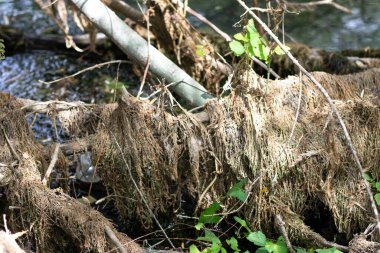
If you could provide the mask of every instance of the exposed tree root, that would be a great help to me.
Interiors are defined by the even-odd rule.
[[[249,79],[248,86],[238,87],[230,97],[220,101],[212,101],[206,107],[211,122],[206,128],[188,113],[178,118],[169,115],[158,108],[147,108],[144,104],[131,98],[119,102],[119,107],[111,114],[109,124],[105,122],[98,132],[97,142],[92,145],[95,159],[101,161],[101,172],[106,184],[119,196],[138,199],[130,177],[123,168],[126,166],[120,157],[124,156],[133,170],[134,179],[144,193],[156,215],[169,218],[174,210],[180,209],[185,199],[196,202],[215,177],[217,178],[200,205],[204,207],[213,200],[221,201],[233,183],[245,176],[252,180],[261,174],[261,184],[252,190],[252,197],[243,209],[244,217],[255,227],[270,231],[275,213],[288,208],[301,221],[306,210],[317,209],[316,200],[321,201],[331,213],[337,230],[349,237],[367,226],[371,221],[366,194],[356,170],[349,165],[353,163],[335,119],[331,118],[329,108],[320,95],[311,89],[307,81],[302,80],[309,89],[303,96],[301,114],[290,146],[285,146],[297,106],[295,97],[298,92],[299,79],[291,77],[286,80],[268,83],[260,79]],[[380,133],[378,99],[378,68],[366,72],[342,77],[340,82],[337,76],[321,73],[316,75],[336,100],[336,104],[348,126],[363,162],[373,176],[379,178],[379,172],[376,164],[379,158],[378,141]],[[122,218],[138,217],[145,227],[150,227],[153,221],[143,205],[126,203],[122,199],[115,198]],[[309,232],[299,225],[290,230],[290,238],[305,241],[310,238]],[[294,163],[299,157],[312,151],[318,151],[312,156],[306,156],[300,161]],[[363,88],[366,92],[363,100],[359,96]],[[123,150],[117,149],[116,140]],[[228,207],[231,203],[224,203]]]
[[[330,213],[337,231],[345,234],[349,240],[355,233],[361,231],[372,221],[368,206],[367,196],[356,170],[351,165],[353,161],[346,147],[338,126],[322,96],[314,90],[306,79],[301,80],[308,90],[303,94],[300,115],[292,139],[286,146],[297,106],[300,81],[299,77],[290,77],[284,80],[267,82],[252,73],[243,73],[238,86],[227,99],[210,101],[205,108],[208,115],[208,126],[201,123],[190,112],[176,117],[168,113],[160,106],[153,106],[130,97],[124,97],[118,104],[91,106],[73,103],[64,111],[60,107],[56,113],[62,119],[63,125],[78,136],[86,136],[77,129],[95,134],[95,138],[88,138],[88,144],[92,147],[94,163],[108,188],[113,192],[119,213],[124,220],[137,219],[148,229],[152,228],[152,217],[143,204],[125,169],[125,160],[132,171],[132,175],[146,198],[150,209],[162,220],[172,220],[175,210],[181,210],[192,216],[194,209],[188,209],[189,203],[199,203],[202,208],[214,201],[220,201],[228,211],[236,202],[223,199],[232,185],[243,177],[249,177],[249,185],[258,175],[261,183],[253,185],[250,197],[240,213],[249,223],[252,228],[273,232],[274,216],[279,213],[283,217],[286,229],[292,242],[300,245],[340,246],[329,242],[305,224],[303,218],[311,210],[318,212],[318,203],[322,203]],[[86,233],[91,230],[91,235],[104,236],[104,227],[111,225],[103,222],[98,213],[71,200],[61,192],[52,191],[42,186],[41,177],[31,158],[21,157],[25,152],[30,155],[44,153],[33,149],[40,147],[35,143],[20,146],[17,136],[24,136],[25,140],[33,139],[28,128],[14,127],[7,119],[20,120],[23,101],[29,105],[23,109],[31,110],[33,102],[19,99],[10,103],[1,102],[16,112],[2,110],[2,126],[6,131],[11,141],[21,158],[23,170],[16,169],[15,175],[19,179],[11,181],[9,195],[13,205],[27,207],[28,212],[13,211],[12,221],[27,229],[36,219],[40,225],[35,224],[32,228],[38,247],[57,248],[56,244],[47,239],[58,226],[60,233],[77,242],[87,242],[75,245],[80,249],[112,247],[107,237],[95,242]],[[324,73],[313,73],[329,92],[347,124],[364,165],[376,180],[380,180],[379,161],[380,120],[379,101],[379,69],[374,69],[351,75],[337,76]],[[14,158],[9,148],[2,148],[1,163],[12,165]],[[77,215],[67,223],[64,219],[54,219],[73,215]],[[0,135],[3,147],[7,147],[4,137]],[[38,111],[44,111],[43,105],[37,104]],[[62,240],[60,247],[68,246]],[[50,111],[54,114],[54,107],[50,106]],[[126,202],[129,198],[137,201]],[[27,177],[24,172],[33,175]],[[81,222],[88,219],[90,223]],[[164,93],[160,96],[170,96]]]
[[[352,51],[343,52],[345,53],[333,52],[329,52],[321,49],[311,48],[305,45],[299,44],[289,44],[292,53],[300,63],[303,66],[309,71],[321,71],[336,74],[346,74],[358,72],[371,68],[380,67],[380,58],[367,58],[370,56],[361,56],[363,55],[353,53],[352,55],[348,54]],[[285,77],[299,73],[299,70],[297,66],[285,56],[274,56],[271,63],[271,66],[280,76]]]
[[[27,238],[35,244],[37,251],[44,252],[79,252],[84,251],[103,252],[115,249],[105,232],[106,227],[111,228],[112,224],[98,212],[68,196],[60,190],[49,190],[42,182],[41,172],[46,167],[41,150],[41,146],[35,141],[20,109],[22,105],[12,98],[2,95],[0,101],[2,108],[0,115],[0,127],[5,131],[0,136],[0,160],[7,164],[12,173],[12,177],[9,183],[7,197],[10,205],[16,207],[10,214],[10,224],[13,231],[28,230]],[[114,231],[128,252],[144,252],[139,246],[126,236]],[[6,144],[5,135],[10,139],[10,144],[18,155],[19,162],[13,164],[14,156]]]

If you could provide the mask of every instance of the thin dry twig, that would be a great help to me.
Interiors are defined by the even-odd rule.
[[[253,186],[255,185],[260,178],[262,176],[258,175],[251,184],[248,190],[247,191],[248,193],[246,198],[242,204],[236,209],[233,209],[228,211],[224,213],[219,213],[216,215],[221,215],[223,216],[218,222],[215,226],[217,227],[221,222],[224,219],[228,216],[234,213],[236,213],[240,211],[247,202],[252,193]]]
[[[334,247],[339,250],[343,252],[349,252],[349,248],[345,246],[332,242],[331,242],[327,240],[319,234],[317,233],[311,233],[313,234],[309,234],[313,239],[314,240],[320,244],[326,247]]]
[[[208,26],[227,41],[231,41],[231,37],[220,29],[214,24],[205,17],[194,10],[186,4],[185,6],[188,13],[196,18]],[[184,2],[183,4],[182,0],[174,0],[173,2],[178,4],[179,7],[182,8],[184,7]]]
[[[43,179],[42,182],[43,185],[47,186],[47,183],[50,175],[58,159],[58,153],[60,148],[60,144],[58,143],[56,143],[53,155],[52,154],[52,158],[47,170]]]
[[[285,53],[294,64],[299,68],[302,73],[308,77],[308,78],[317,88],[323,95],[334,113],[342,129],[348,146],[354,158],[355,162],[364,184],[370,201],[371,206],[377,226],[377,229],[380,235],[380,220],[379,215],[373,195],[372,191],[368,182],[365,178],[365,174],[357,153],[356,149],[353,144],[350,135],[342,118],[333,101],[327,91],[315,78],[312,74],[307,71],[289,51],[285,46],[269,28],[254,12],[250,11],[246,4],[241,0],[236,0],[263,28],[273,39]]]
[[[136,97],[139,98],[141,96],[143,88],[145,84],[148,72],[150,65],[150,49],[149,45],[151,44],[150,31],[150,25],[149,12],[150,12],[149,9],[146,13],[145,18],[146,22],[147,34],[147,42],[148,46],[147,59],[147,63],[144,72],[143,77],[141,81],[140,87]]]
[[[203,199],[206,194],[216,181],[218,176],[218,174],[216,174],[212,181],[210,183],[205,189],[200,196],[198,200],[198,202],[195,209],[196,211],[194,212],[197,212],[200,206]]]
[[[112,242],[117,248],[117,250],[121,253],[127,253],[126,249],[124,247],[115,234],[109,226],[105,226],[105,230],[106,234]]]
[[[290,252],[291,253],[296,253],[289,239],[287,232],[285,228],[285,223],[282,218],[280,214],[276,214],[275,219],[275,223],[277,224],[280,231],[285,240],[287,247]]]
[[[302,3],[297,3],[284,1],[287,6],[290,7],[301,9],[308,9],[313,8],[317,6],[324,5],[330,5],[343,12],[351,14],[352,12],[352,10],[344,6],[337,3],[333,0],[320,0],[322,1],[317,1]]]
[[[293,123],[292,127],[291,132],[288,139],[285,144],[285,147],[283,148],[287,148],[293,136],[295,130],[296,124],[297,124],[300,112],[301,105],[302,99],[302,85],[303,87],[302,80],[302,73],[300,73],[299,76],[299,80],[300,84],[298,101],[296,114]]]
[[[54,0],[54,1],[40,8],[45,9],[55,4],[58,0]]]
[[[19,162],[21,161],[19,156],[15,150],[6,133],[3,127],[2,129],[3,133],[7,143],[11,151],[11,152],[13,155],[18,161]]]
[[[121,60],[112,60],[114,61],[110,61],[98,64],[95,65],[81,70],[71,75],[51,81],[47,82],[40,80],[38,81],[44,84],[50,84],[58,82],[64,80],[68,78],[71,78],[88,71],[93,69],[102,67],[106,65],[118,63],[118,64],[123,63],[130,63],[129,61]]]

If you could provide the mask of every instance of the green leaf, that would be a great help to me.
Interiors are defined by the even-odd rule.
[[[220,204],[217,202],[213,202],[210,207],[209,207],[202,212],[199,219],[198,223],[209,224],[213,224],[219,222],[219,221],[221,218],[221,216],[219,215],[215,215],[216,211],[218,211],[220,208]]]
[[[189,252],[192,253],[201,253],[197,247],[193,244],[189,247]]]
[[[375,199],[377,205],[380,206],[380,193],[378,193],[374,195],[374,199]]]
[[[269,252],[274,252],[276,244],[270,241],[267,241],[265,244],[264,248]]]
[[[275,53],[278,55],[283,55],[286,53],[278,46],[276,46],[274,50],[274,54]],[[289,48],[291,47],[285,46],[286,50],[290,51],[289,50],[291,49]]]
[[[266,46],[268,46],[267,42],[266,41],[263,37],[260,36],[260,40],[261,44],[262,44]]]
[[[221,244],[221,242],[219,238],[212,232],[211,231],[206,229],[205,232],[205,236],[201,237],[198,237],[197,240],[205,241],[214,243],[219,244]]]
[[[375,183],[375,187],[379,193],[380,191],[380,182],[377,182]]]
[[[288,250],[285,240],[283,236],[279,236],[276,243],[274,247],[274,252],[277,253],[288,253]]]
[[[317,249],[316,252],[321,253],[342,253],[342,252],[338,250],[334,247],[327,249]]]
[[[250,232],[247,237],[247,239],[255,244],[255,245],[260,246],[265,246],[266,244],[266,236],[260,231],[256,231],[258,232]]]
[[[123,82],[119,82],[106,80],[106,87],[111,89],[115,89],[117,90],[121,89],[121,88],[126,86]]]
[[[244,178],[234,185],[233,186],[228,192],[227,195],[233,197],[234,197],[243,202],[246,200],[247,196],[247,195],[243,189],[242,189],[245,184],[247,183],[248,179],[249,178]]]
[[[240,252],[240,249],[238,247],[238,242],[234,237],[230,237],[232,238],[226,240],[226,242],[231,248],[232,249],[236,252]]]
[[[202,223],[197,223],[195,226],[196,230],[201,230],[204,226],[204,224]]]
[[[234,40],[233,41],[229,43],[230,48],[235,55],[238,56],[242,55],[245,51],[245,50],[244,46],[238,41]]]
[[[282,246],[287,247],[285,240],[283,236],[279,236],[276,242],[276,244]]]
[[[262,44],[259,44],[259,56],[258,54],[259,59],[266,61],[268,60],[268,58],[270,51],[269,47],[266,46]]]
[[[204,46],[202,45],[196,45],[196,55],[199,57],[203,57],[205,54],[204,50]]]
[[[249,42],[250,46],[254,47],[258,47],[259,44],[261,44],[260,37],[260,36],[258,33],[254,35],[249,34]]]
[[[250,233],[251,233],[251,231],[246,222],[246,221],[237,216],[234,216],[235,221],[237,222],[243,227]]]
[[[373,179],[370,174],[366,173],[364,173],[364,177],[367,181],[371,183],[373,180]]]
[[[227,253],[227,250],[223,247],[221,247],[221,252],[223,253]]]
[[[296,248],[296,253],[308,253],[306,249],[302,248]]]
[[[253,36],[257,36],[261,37],[260,36],[255,26],[253,19],[250,19],[248,22],[247,26],[246,27],[247,31],[249,34],[249,35]]]
[[[259,248],[254,252],[259,253],[268,253],[269,252],[265,247],[261,247]]]
[[[248,42],[248,38],[241,33],[238,33],[234,35],[234,38],[237,40],[245,42]]]
[[[274,253],[288,253],[288,250],[286,245],[284,246],[285,245],[280,245],[276,243],[275,245],[274,243]]]
[[[221,251],[223,247],[222,247],[221,243],[217,243],[213,242],[211,247],[210,248],[208,252],[213,253],[217,253]]]

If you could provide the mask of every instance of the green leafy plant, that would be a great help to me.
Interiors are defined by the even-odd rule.
[[[233,236],[224,240],[224,241],[216,235],[216,234],[206,227],[206,225],[219,223],[223,217],[217,213],[221,209],[221,205],[217,202],[214,201],[208,208],[201,212],[198,222],[195,226],[196,229],[204,232],[203,236],[198,237],[197,240],[210,243],[210,246],[200,251],[194,244],[189,247],[190,253],[220,253],[232,252],[237,253],[241,252],[238,239]],[[240,240],[247,240],[259,248],[254,252],[259,253],[288,253],[286,242],[281,235],[276,241],[268,239],[262,231],[252,231],[245,220],[237,216],[232,217],[240,227],[235,233],[239,235]],[[248,180],[247,178],[244,178],[231,187],[231,189],[227,192],[227,196],[234,198],[241,202],[246,201],[248,194],[244,191],[244,187]],[[296,253],[312,253],[316,252],[321,253],[342,253],[334,247],[327,249],[316,249],[318,250],[311,249],[307,250],[302,248],[296,248]],[[241,227],[244,231],[239,233]],[[249,251],[245,251],[244,253],[249,253]]]
[[[256,251],[256,253],[265,253],[269,252],[278,253],[287,253],[288,251],[284,238],[281,236],[278,238],[276,242],[267,239],[264,233],[260,231],[252,231],[247,225],[246,221],[240,218],[241,217],[234,216],[235,221],[239,223],[242,227],[246,229],[246,233],[244,233],[246,239],[251,242],[255,245],[259,247]]]
[[[314,252],[321,253],[342,253],[342,252],[338,250],[334,247],[326,249],[315,249],[317,250],[311,249],[307,250],[302,248],[296,248],[296,252],[299,253],[316,253]]]
[[[341,253],[343,252],[338,250],[334,247],[326,249],[317,249],[316,252],[321,253]]]
[[[283,50],[278,46],[275,47],[274,50],[271,50],[266,41],[259,33],[255,27],[253,19],[250,19],[245,27],[245,34],[241,33],[234,34],[234,40],[229,43],[229,45],[232,51],[236,56],[240,56],[244,54],[251,58],[254,56],[258,58],[268,64],[271,54],[276,53],[274,54],[281,55],[285,54]],[[287,51],[291,48],[287,47]]]
[[[243,202],[245,201],[248,195],[247,194],[243,189],[244,185],[247,183],[248,179],[249,178],[244,178],[234,185],[233,186],[227,193],[228,196],[233,197]]]
[[[203,57],[209,53],[209,49],[206,46],[199,44],[197,45],[196,46],[196,55],[201,58],[202,57]]]
[[[365,178],[376,191],[374,194],[374,198],[376,202],[377,205],[380,206],[380,182],[373,179],[371,175],[367,173],[364,174]]]
[[[2,39],[0,39],[0,60],[4,59],[5,57],[5,49],[4,40]]]
[[[129,84],[124,82],[118,81],[113,78],[109,76],[104,76],[98,81],[101,82],[104,84],[104,92],[105,96],[104,97],[105,101],[112,102],[114,102],[116,98],[116,94],[120,91],[122,87],[128,88],[129,86]]]

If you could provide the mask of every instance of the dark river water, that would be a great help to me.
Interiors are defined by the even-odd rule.
[[[49,81],[77,72],[85,67],[93,65],[98,62],[87,62],[77,58],[73,58],[53,52],[41,51],[34,51],[10,56],[0,61],[0,91],[5,91],[19,97],[40,100],[54,99],[75,100],[81,100],[87,102],[96,102],[103,101],[107,96],[107,88],[116,79],[116,67],[99,69],[79,76],[74,84],[70,83],[59,86],[42,84],[39,80]],[[285,31],[288,37],[295,41],[307,44],[311,46],[331,50],[339,50],[349,48],[360,48],[369,47],[380,48],[380,0],[336,0],[352,10],[352,14],[344,13],[330,6],[323,6],[313,11],[306,11],[299,14],[288,13],[285,17]],[[54,23],[42,13],[32,0],[0,0],[0,24],[10,25],[16,28],[21,29],[28,33],[42,35],[56,29]],[[244,11],[235,0],[189,0],[189,6],[207,17],[223,30],[231,35],[241,31],[241,27],[233,27],[240,20],[240,16]],[[49,138],[53,135],[49,129],[50,120],[44,116],[34,126],[37,130],[37,137],[41,139]],[[119,81],[131,86],[138,84],[137,80],[125,71],[128,66],[122,66]],[[195,19],[190,18],[194,25],[203,29],[209,29]],[[130,1],[131,5],[136,2]]]
[[[285,33],[291,38],[296,41],[313,47],[322,48],[328,50],[340,50],[350,48],[363,48],[367,47],[380,48],[380,0],[336,0],[340,4],[351,9],[352,13],[348,14],[336,9],[331,6],[321,6],[313,11],[304,11],[298,14],[294,13],[287,13],[285,16]],[[189,0],[189,6],[208,17],[213,22],[223,30],[230,34],[238,33],[242,28],[232,26],[240,20],[240,15],[244,14],[244,10],[235,0],[211,0],[207,1],[201,0]],[[194,20],[196,25],[201,25],[198,21]],[[305,0],[301,1],[290,1],[293,2],[308,2]],[[264,1],[257,0],[259,3]],[[250,1],[246,1],[248,5]]]

